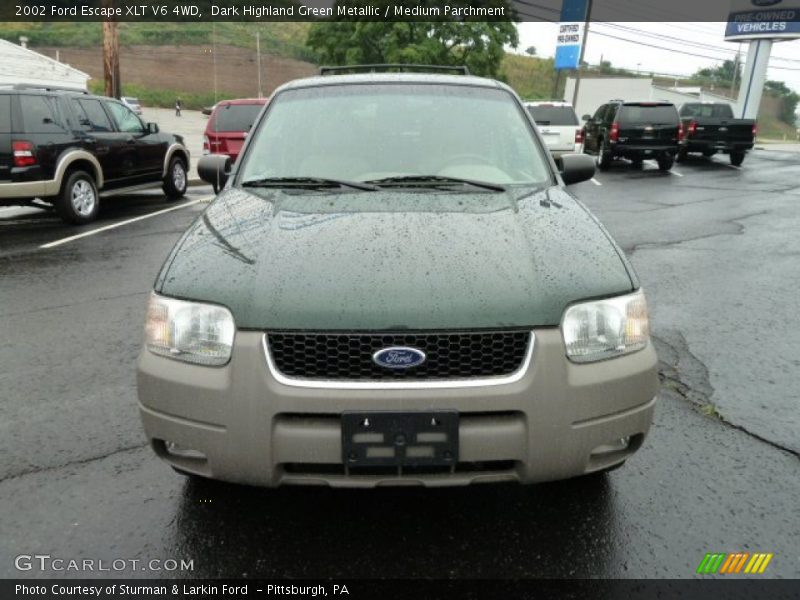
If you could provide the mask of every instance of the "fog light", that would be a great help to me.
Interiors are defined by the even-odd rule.
[[[610,443],[599,446],[594,449],[591,454],[594,455],[610,454],[626,450],[630,444],[630,436],[626,436],[618,439]]]
[[[184,448],[172,442],[165,442],[164,443],[167,453],[174,456],[184,458],[205,460],[207,455],[197,450]]]

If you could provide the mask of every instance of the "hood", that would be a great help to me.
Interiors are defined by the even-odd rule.
[[[565,307],[576,300],[627,293],[638,286],[625,259],[605,231],[578,201],[558,187],[526,195],[518,189],[506,193],[446,194],[410,192],[314,193],[295,194],[266,189],[253,194],[235,188],[222,193],[186,232],[163,267],[155,291],[168,296],[222,304],[231,309],[239,329],[398,330],[504,328],[558,325]]]

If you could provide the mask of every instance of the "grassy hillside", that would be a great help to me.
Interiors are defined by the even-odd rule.
[[[202,45],[211,44],[215,33],[217,44],[251,48],[255,48],[256,31],[260,32],[262,53],[306,60],[313,59],[313,53],[304,45],[310,23],[290,22],[266,22],[262,23],[228,22],[214,24],[206,22],[194,23],[161,22],[155,23],[135,23],[121,22],[119,26],[120,44],[124,46],[141,45]],[[0,23],[0,38],[17,43],[20,36],[28,36],[31,46],[86,47],[99,46],[102,42],[102,23],[77,22],[53,23]]]
[[[506,82],[525,100],[554,99],[554,93],[555,72],[553,66],[553,59],[548,59],[525,56],[506,54],[502,64],[502,69]],[[563,76],[555,97],[559,98],[563,94],[565,78]]]

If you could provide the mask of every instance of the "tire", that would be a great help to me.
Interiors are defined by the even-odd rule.
[[[684,162],[688,157],[688,151],[684,148],[680,148],[675,158],[676,163],[677,162]]]
[[[674,157],[662,157],[657,159],[658,167],[660,171],[669,171],[673,167],[674,161]]]
[[[213,182],[212,185],[213,191],[215,195],[219,194],[221,188],[220,187],[217,182]]]
[[[188,183],[188,178],[186,170],[186,165],[183,159],[177,156],[173,156],[170,161],[163,184],[163,190],[170,200],[175,200],[184,196],[186,192]]]
[[[742,164],[745,157],[745,152],[730,152],[730,161],[731,165],[738,167]]]
[[[99,211],[100,201],[96,185],[93,177],[84,171],[77,170],[68,173],[59,194],[54,200],[54,207],[60,218],[69,223],[79,225],[88,223],[95,220]]]
[[[611,167],[612,158],[611,154],[607,149],[605,140],[601,140],[600,145],[598,149],[597,160],[597,165],[600,170],[606,170]]]

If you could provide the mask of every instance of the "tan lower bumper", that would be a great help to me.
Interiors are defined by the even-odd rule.
[[[373,487],[387,485],[465,485],[470,483],[511,480],[527,483],[568,478],[619,464],[639,448],[651,424],[657,388],[656,357],[652,346],[628,356],[593,364],[577,365],[566,360],[560,333],[555,329],[537,329],[532,364],[520,380],[499,386],[437,389],[344,390],[294,387],[278,382],[268,371],[262,345],[263,333],[238,332],[232,361],[224,368],[198,367],[163,358],[144,351],[140,356],[138,377],[141,414],[146,433],[158,455],[177,468],[208,477],[253,485],[316,484],[344,487]],[[459,464],[453,469],[434,472],[413,470],[373,473],[350,472],[343,467],[340,419],[342,411],[418,411],[456,408],[459,412]],[[166,442],[198,452],[197,456],[180,456],[169,451]],[[630,438],[627,448],[614,447],[621,438]]]

